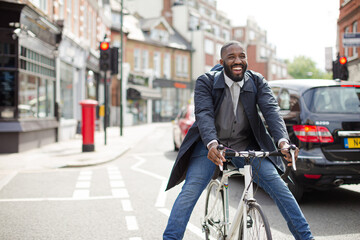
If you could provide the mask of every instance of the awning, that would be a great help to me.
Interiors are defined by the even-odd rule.
[[[162,95],[161,94],[158,90],[150,88],[145,86],[135,85],[129,84],[127,90],[127,99],[137,100],[142,99],[161,99]]]

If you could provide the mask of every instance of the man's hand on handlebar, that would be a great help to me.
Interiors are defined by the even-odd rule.
[[[225,162],[226,161],[222,153],[217,148],[219,144],[216,142],[212,143],[211,143],[208,148],[208,156],[207,154],[208,159],[215,163],[217,165],[223,166],[223,162]]]
[[[284,157],[288,162],[287,166],[292,166],[292,159],[291,155],[289,151],[290,150],[290,146],[287,142],[283,141],[285,142],[281,142],[279,148],[280,146],[281,152],[284,156]],[[294,154],[295,161],[297,160],[299,151],[298,147],[296,147]]]

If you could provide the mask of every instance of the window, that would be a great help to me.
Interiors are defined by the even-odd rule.
[[[71,30],[72,24],[72,0],[67,0],[66,9],[66,15],[67,25],[66,27],[70,30]]]
[[[62,62],[60,64],[60,72],[61,70],[60,79],[60,97],[61,101],[60,105],[61,109],[61,117],[66,119],[70,119],[74,117],[73,110],[74,89],[73,82],[73,75],[74,75],[72,66],[66,63]]]
[[[170,79],[171,77],[171,58],[169,53],[165,53],[164,58],[164,65],[163,69],[164,73],[164,78],[166,79]]]
[[[205,39],[205,53],[213,55],[214,53],[214,43],[213,41],[209,39]]]
[[[239,39],[243,37],[243,30],[242,29],[238,29],[236,30],[235,31],[235,38]]]
[[[183,56],[183,65],[182,63],[183,67],[183,71],[184,77],[187,76],[188,72],[188,58],[185,56]]]
[[[182,72],[182,68],[181,64],[182,66],[181,56],[177,55],[176,58],[176,74],[177,76],[181,76]]]
[[[141,62],[140,54],[140,52],[141,54],[140,49],[134,49],[134,70],[136,71],[140,71],[141,67],[141,64],[140,60]]]
[[[161,75],[161,53],[159,52],[155,52],[154,55],[154,73],[156,78],[159,78]]]
[[[35,5],[33,6],[35,6],[40,9],[45,13],[47,13],[47,0],[30,0],[31,3]]]
[[[141,68],[144,70],[149,68],[149,54],[148,50],[143,50],[142,53],[142,57]]]
[[[279,105],[281,110],[290,110],[290,95],[288,91],[286,90],[282,90],[279,96]]]
[[[349,55],[349,48],[347,47],[344,48],[345,52],[345,56],[348,57]],[[346,27],[345,29],[345,33],[349,33],[349,27]]]
[[[358,22],[354,22],[352,28],[353,26],[353,33],[356,33],[357,32]],[[357,48],[355,47],[353,47],[353,51],[352,55],[353,57],[357,57]]]

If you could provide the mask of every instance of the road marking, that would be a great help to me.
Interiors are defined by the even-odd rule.
[[[123,188],[124,189],[112,189],[112,195],[116,197],[123,198],[129,198],[129,195],[127,189]]]
[[[130,200],[121,200],[123,211],[124,211],[128,212],[133,211],[132,205]]]
[[[15,171],[13,172],[12,172],[5,177],[5,178],[0,181],[0,191],[1,191],[3,187],[7,185],[18,173],[19,172]]]
[[[77,199],[80,198],[89,198],[89,193],[91,192],[87,189],[76,189],[73,194],[73,198]]]
[[[129,230],[138,230],[138,226],[137,221],[135,216],[125,216],[126,223],[128,231]]]
[[[192,232],[198,236],[202,238],[204,237],[204,234],[201,229],[192,224],[193,223],[188,222],[187,227],[186,226],[187,230],[188,230]],[[168,217],[170,216],[170,210],[165,208],[158,208],[159,211],[164,214]]]
[[[129,238],[129,240],[142,240],[142,238],[138,237],[133,237]]]
[[[125,185],[123,181],[110,181],[110,185],[112,188],[119,187],[125,187]]]
[[[90,188],[90,182],[85,181],[87,182],[79,182],[79,180],[76,184],[76,188]]]
[[[117,199],[121,199],[120,197],[112,196],[95,196],[93,197],[74,198],[73,197],[63,198],[16,198],[4,199],[0,199],[0,202],[32,202],[51,201],[75,201],[92,200],[96,200]]]

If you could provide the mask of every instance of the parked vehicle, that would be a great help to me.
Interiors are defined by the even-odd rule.
[[[173,135],[174,149],[175,151],[179,150],[181,144],[190,127],[192,126],[195,121],[194,106],[193,104],[189,104],[181,110],[173,122]]]
[[[297,165],[297,171],[290,173],[294,183],[289,182],[289,187],[297,200],[300,200],[304,191],[312,189],[323,190],[330,189],[345,184],[356,184],[360,183],[360,83],[352,82],[329,80],[281,80],[269,81],[269,84],[277,98],[281,110],[281,114],[285,121],[291,142],[295,143],[300,149]]]

